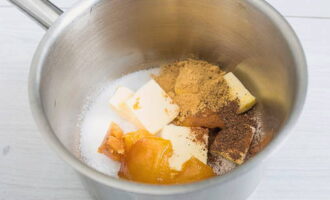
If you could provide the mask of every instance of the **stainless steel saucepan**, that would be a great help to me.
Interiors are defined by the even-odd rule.
[[[246,199],[259,183],[262,176],[265,160],[288,136],[303,107],[307,85],[307,69],[303,50],[294,32],[282,16],[263,0],[86,0],[80,2],[64,13],[46,0],[10,0],[32,17],[47,30],[35,53],[30,69],[29,86],[30,102],[33,114],[42,134],[50,146],[63,160],[77,171],[86,187],[96,199],[103,200],[109,199],[154,200],[180,199],[237,200]],[[107,176],[89,167],[81,161],[79,153],[79,138],[78,117],[87,96],[98,88],[121,75],[141,69],[152,67],[178,59],[193,56],[218,64],[228,71],[234,71],[237,75],[258,99],[258,109],[262,113],[263,132],[274,137],[263,151],[232,172],[226,175],[191,184],[170,186],[161,186],[142,184]]]

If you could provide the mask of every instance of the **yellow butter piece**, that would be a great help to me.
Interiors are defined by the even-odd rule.
[[[199,160],[205,164],[207,164],[208,142],[208,129],[198,128],[206,133],[202,136],[203,142],[196,140],[196,133],[194,133],[192,128],[187,127],[178,126],[171,124],[164,127],[160,132],[159,136],[163,138],[171,141],[172,146],[173,150],[173,154],[169,160],[169,166],[173,169],[181,172],[183,164],[187,161],[192,157],[194,157]]]
[[[134,115],[130,110],[125,103],[125,101],[126,101],[133,96],[134,96],[134,92],[128,88],[124,87],[121,86],[120,88],[119,86],[109,101],[109,103],[112,109],[116,111],[118,115],[130,122],[134,124],[137,128],[142,129],[143,127],[139,122]]]
[[[229,92],[232,100],[233,100],[237,99],[239,102],[239,108],[237,112],[240,113],[242,113],[252,108],[256,103],[256,99],[245,87],[235,75],[231,72],[228,73],[224,75],[224,77],[228,86],[229,86]]]
[[[132,97],[128,99],[125,103],[130,111],[135,117],[143,127],[144,129],[153,134],[154,134],[161,130],[165,126],[175,119],[179,112],[179,108],[160,86],[159,86],[157,82],[153,80],[150,80],[138,90],[136,92]]]

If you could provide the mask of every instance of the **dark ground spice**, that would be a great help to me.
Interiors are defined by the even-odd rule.
[[[213,153],[218,153],[235,162],[239,164],[244,160],[246,152],[249,149],[254,132],[254,128],[258,125],[255,118],[255,109],[251,109],[251,110],[245,113],[239,115],[235,114],[238,107],[237,101],[231,101],[226,106],[221,109],[220,114],[224,121],[225,127],[216,134],[212,134],[210,146],[210,151]]]
[[[220,114],[223,120],[224,120],[225,126],[226,128],[236,126],[239,124],[247,124],[253,127],[256,127],[257,125],[256,119],[255,118],[256,114],[255,107],[248,111],[242,114],[236,114],[236,110],[237,110],[239,106],[237,101],[231,101],[224,107],[220,110]]]
[[[193,135],[194,133],[194,137],[193,141],[198,143],[205,144],[207,143],[207,139],[206,141],[207,136],[209,133],[208,129],[204,128],[197,127],[193,127],[191,128]]]

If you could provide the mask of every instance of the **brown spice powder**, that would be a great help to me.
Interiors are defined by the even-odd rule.
[[[153,77],[158,83],[169,95],[180,108],[180,113],[176,120],[179,124],[188,116],[208,110],[214,112],[218,112],[229,100],[229,94],[228,87],[223,77],[225,73],[217,66],[204,61],[198,60],[189,59],[177,62],[163,67],[159,75],[153,75]]]
[[[217,135],[214,140],[210,147],[210,151],[215,152],[222,154],[226,153],[233,161],[240,163],[245,156],[247,150],[249,149],[254,132],[250,127],[256,127],[255,112],[255,108],[243,114],[237,115],[235,111],[237,110],[238,106],[237,101],[231,101],[226,106],[221,109],[220,114],[224,120],[225,126]]]
[[[220,113],[220,115],[224,121],[225,125],[225,127],[229,127],[236,126],[240,124],[247,124],[253,127],[255,127],[257,126],[256,117],[256,112],[255,107],[248,111],[244,113],[240,114],[236,114],[236,112],[239,106],[237,101],[229,101],[227,105],[222,108],[221,109],[219,113]]]
[[[207,137],[209,133],[209,130],[204,128],[194,127],[192,127],[191,130],[192,130],[192,134],[194,134],[194,137],[193,141],[201,144],[205,144],[209,141],[207,141]]]
[[[270,143],[273,138],[273,134],[268,132],[260,132],[262,131],[257,129],[257,131],[254,137],[249,150],[246,160],[247,160],[254,156],[263,149]]]

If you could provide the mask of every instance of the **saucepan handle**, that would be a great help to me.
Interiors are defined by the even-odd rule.
[[[22,10],[22,11],[28,15],[44,28],[47,29],[51,26],[56,19],[61,15],[63,11],[50,2],[46,0],[8,0],[12,3]]]

